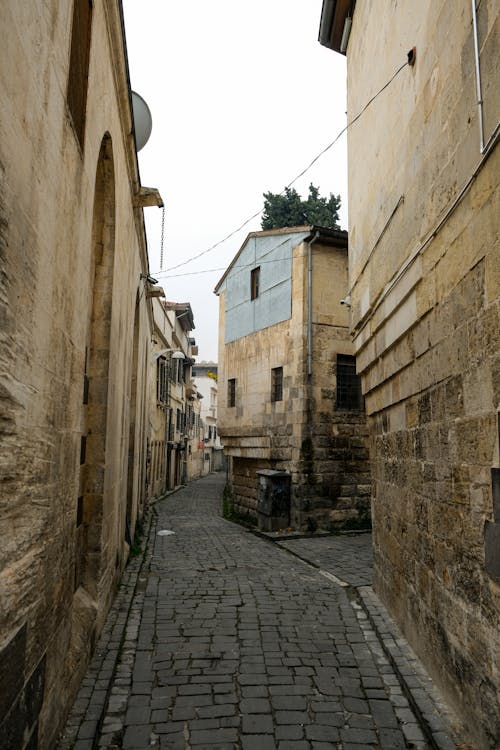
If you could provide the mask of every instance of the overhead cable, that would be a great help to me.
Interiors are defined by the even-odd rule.
[[[292,179],[278,195],[284,195],[289,188],[310,170],[313,165],[328,151],[332,148],[349,128],[357,122],[367,109],[377,98],[386,89],[405,67],[410,64],[407,59],[394,73],[386,83],[372,96],[355,117],[346,124],[346,125],[326,147],[314,157],[312,161],[297,175]],[[190,263],[195,260],[212,251],[235,235],[248,224],[262,213],[262,208],[248,218],[236,229],[231,232],[226,236],[206,249],[188,259],[166,269],[165,272],[170,272]]]

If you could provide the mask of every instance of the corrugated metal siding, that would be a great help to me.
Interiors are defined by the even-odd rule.
[[[290,318],[292,306],[292,249],[308,236],[308,232],[290,234],[250,238],[225,280],[223,287],[226,293],[225,344],[242,337]],[[251,270],[260,265],[260,275],[259,296],[254,300],[250,299],[250,284]]]

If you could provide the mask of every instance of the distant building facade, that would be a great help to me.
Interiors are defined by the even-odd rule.
[[[191,480],[202,476],[204,455],[202,443],[202,428],[200,412],[201,396],[192,379],[191,370],[197,350],[195,340],[189,336],[195,325],[190,303],[173,303],[157,297],[154,301],[154,342],[151,362],[152,372],[150,397],[151,428],[149,458],[149,473],[152,498],[157,499],[167,492]]]
[[[205,475],[212,471],[220,471],[223,467],[223,452],[217,425],[218,374],[218,363],[202,361],[193,366],[192,374],[202,398],[201,405],[201,417],[203,424],[203,442],[204,446],[203,473]]]
[[[297,528],[335,527],[349,525],[366,526],[370,515],[370,481],[366,423],[359,382],[355,373],[348,312],[340,303],[347,290],[347,232],[305,226],[251,233],[215,289],[220,301],[218,424],[224,451],[229,460],[229,472],[235,510],[253,515],[257,513],[257,471],[266,469],[287,471],[291,477],[290,525]]]
[[[2,477],[0,503],[0,661],[2,668],[0,711],[0,747],[53,749],[114,595],[146,497],[147,412],[146,407],[152,325],[146,245],[142,211],[144,193],[139,180],[120,2],[115,0],[62,2],[30,3],[4,2],[0,8],[0,269],[0,473]]]
[[[498,74],[500,17],[498,2],[450,2],[429,0],[418,3],[349,3],[324,0],[319,40],[336,51],[347,50],[348,96],[349,203],[350,277],[352,328],[358,371],[361,375],[371,433],[374,486],[373,516],[376,588],[430,672],[464,720],[475,748],[496,749],[500,735],[500,467],[499,452],[500,420],[500,161],[499,146],[500,87]]]

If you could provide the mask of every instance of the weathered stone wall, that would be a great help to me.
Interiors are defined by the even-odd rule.
[[[500,244],[498,235],[500,158],[497,145],[484,155],[480,154],[471,3],[424,2],[415,6],[377,2],[356,5],[348,52],[349,119],[353,118],[403,63],[407,50],[417,47],[416,66],[404,68],[349,131],[350,276],[354,340],[370,423],[374,481],[373,516],[376,587],[430,671],[465,720],[475,747],[495,748],[499,735],[500,674],[498,669],[500,605],[499,553],[493,542],[499,520],[492,505],[491,468],[499,466],[498,417],[500,406]],[[498,3],[486,0],[478,5],[479,40],[484,106],[485,142],[497,125],[500,100],[497,71],[499,28]]]
[[[369,457],[369,443],[368,428],[365,412],[335,411],[322,412],[315,423],[310,441],[306,439],[303,444],[301,468],[301,478],[296,491],[301,497],[303,519],[302,524],[309,528],[337,529],[342,528],[369,528],[371,524],[371,477]]]
[[[0,747],[53,749],[57,734],[74,696],[126,560],[125,516],[134,524],[142,499],[141,465],[145,440],[144,397],[147,377],[151,323],[140,274],[147,270],[142,214],[131,206],[138,181],[118,2],[94,3],[85,130],[82,144],[77,137],[66,99],[70,54],[73,4],[53,1],[41,4],[1,3],[0,104],[0,506],[0,655],[1,673]],[[135,451],[129,456],[129,434],[135,438]]]
[[[231,476],[232,490],[232,499],[234,511],[243,515],[247,514],[256,520],[257,517],[257,477],[256,472],[260,470],[275,468],[277,467],[270,461],[254,459],[234,458],[232,464],[232,472]]]

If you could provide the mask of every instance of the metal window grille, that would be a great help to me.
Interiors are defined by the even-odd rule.
[[[168,441],[173,442],[175,438],[175,426],[173,416],[173,408],[169,408],[168,421]]]
[[[236,379],[228,379],[228,407],[234,407],[236,400]]]
[[[260,267],[257,267],[251,270],[251,300],[255,299],[259,296],[260,276]]]
[[[159,357],[157,361],[157,401],[162,404],[167,404],[168,400],[168,388],[169,370],[168,363],[164,357]]]
[[[361,381],[359,377],[356,373],[356,362],[354,356],[337,354],[336,371],[337,384],[336,389],[336,405],[337,409],[353,410],[359,410],[363,409],[363,398],[361,388]]]
[[[271,401],[281,401],[283,398],[283,368],[281,367],[271,369]]]

